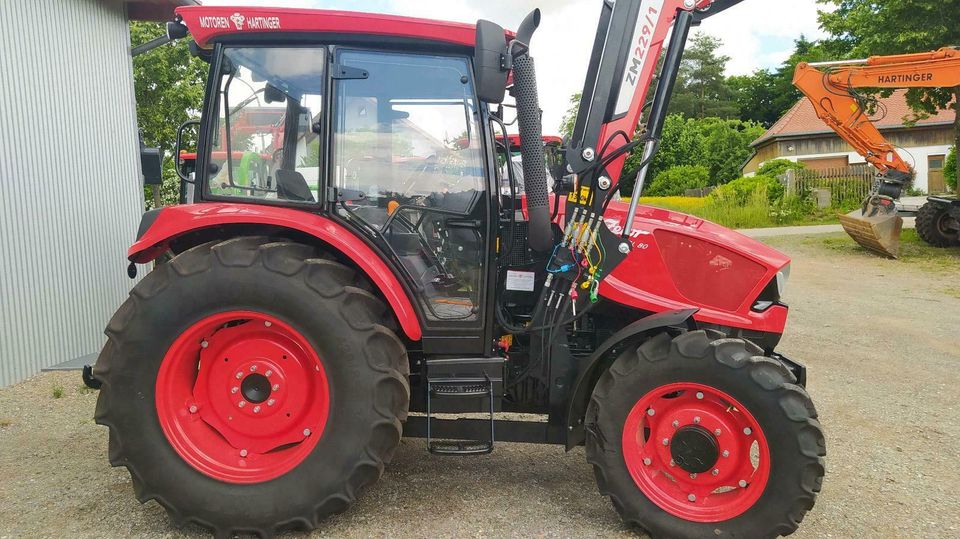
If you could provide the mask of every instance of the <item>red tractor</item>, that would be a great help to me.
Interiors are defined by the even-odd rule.
[[[824,472],[825,440],[805,384],[805,368],[775,351],[788,315],[781,297],[789,272],[789,258],[751,239],[696,217],[637,205],[648,167],[656,149],[689,28],[740,0],[620,0],[604,3],[575,130],[557,162],[545,161],[531,39],[540,19],[537,10],[513,33],[485,20],[472,25],[346,12],[266,8],[184,7],[168,28],[172,36],[192,34],[192,50],[210,64],[193,174],[183,174],[191,203],[146,212],[129,254],[131,264],[163,260],[135,286],[106,328],[108,341],[87,380],[101,388],[95,419],[110,428],[110,463],[129,468],[139,500],[158,500],[176,523],[194,522],[223,535],[312,527],[348,506],[381,475],[403,436],[426,438],[426,449],[437,455],[485,454],[499,441],[584,445],[600,488],[624,519],[659,537],[767,537],[792,533],[814,503]],[[615,196],[625,156],[642,144],[644,158],[630,205]],[[512,156],[511,140],[520,144],[524,188],[519,194],[512,167],[498,167],[497,154]],[[515,101],[519,138],[506,136],[503,101],[508,88]],[[647,94],[662,52],[663,68],[646,116]],[[540,420],[506,420],[501,412],[532,414]]]

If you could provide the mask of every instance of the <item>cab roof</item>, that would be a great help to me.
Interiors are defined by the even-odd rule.
[[[185,6],[177,9],[176,13],[187,27],[198,45],[205,48],[213,41],[226,35],[277,33],[319,33],[328,34],[381,36],[385,38],[403,38],[473,48],[475,44],[476,25],[390,15],[354,12],[311,9],[260,7],[202,6]],[[513,34],[507,31],[505,39],[512,38]]]

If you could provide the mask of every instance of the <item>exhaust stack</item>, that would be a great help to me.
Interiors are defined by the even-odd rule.
[[[521,153],[529,221],[529,246],[540,253],[548,251],[553,247],[554,241],[550,220],[547,179],[542,135],[541,112],[538,95],[535,65],[530,53],[529,43],[540,22],[540,9],[535,9],[524,20],[518,29],[516,39],[510,44],[510,51],[513,57],[514,83],[512,93],[516,101],[518,123],[521,143]]]

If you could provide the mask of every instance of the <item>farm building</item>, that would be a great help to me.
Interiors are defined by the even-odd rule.
[[[0,188],[0,356],[0,386],[13,383],[54,364],[97,352],[104,341],[102,330],[114,310],[123,301],[132,283],[126,275],[125,246],[133,240],[144,207],[128,24],[130,20],[170,20],[175,6],[197,2],[186,0],[5,0],[0,3],[0,72],[8,75],[0,86]]]
[[[809,100],[804,97],[762,136],[751,144],[755,153],[743,168],[744,174],[755,173],[763,163],[778,158],[802,162],[814,170],[843,167],[865,163],[864,159],[817,117]],[[929,193],[943,193],[946,189],[943,172],[944,161],[953,141],[954,111],[946,110],[908,126],[903,119],[913,117],[905,98],[906,90],[901,90],[886,98],[879,99],[878,113],[883,116],[874,123],[889,141],[900,148],[902,156],[917,171],[914,187]]]

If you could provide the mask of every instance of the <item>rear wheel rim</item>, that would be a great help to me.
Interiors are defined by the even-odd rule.
[[[720,522],[737,517],[753,506],[762,495],[770,476],[770,450],[760,425],[749,411],[725,392],[703,384],[681,382],[660,386],[641,397],[630,411],[625,422],[622,443],[626,466],[636,485],[650,501],[671,515],[693,522]]]
[[[192,325],[177,338],[165,354],[158,373],[155,400],[160,426],[173,448],[186,463],[207,476],[229,483],[259,483],[279,477],[299,465],[313,450],[323,433],[329,414],[330,392],[325,370],[317,353],[300,332],[274,316],[251,311],[230,311],[209,316]]]

